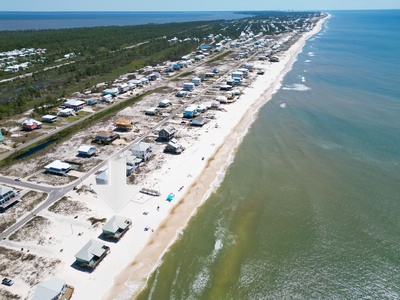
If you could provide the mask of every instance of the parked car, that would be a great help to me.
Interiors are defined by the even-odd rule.
[[[12,286],[14,284],[13,280],[12,280],[8,278],[4,278],[2,281],[2,284],[9,286]]]
[[[19,178],[15,178],[15,181],[21,181],[21,178],[17,177]]]

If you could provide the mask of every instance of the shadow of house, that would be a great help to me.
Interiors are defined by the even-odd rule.
[[[110,248],[103,243],[99,241],[91,239],[75,256],[76,260],[74,264],[79,268],[94,270],[98,265],[110,252]]]
[[[118,240],[129,230],[132,225],[132,220],[128,218],[115,215],[109,220],[109,221],[105,223],[102,229],[102,236],[106,239],[114,239]]]
[[[159,135],[158,139],[159,141],[163,141],[165,142],[169,141],[174,138],[175,134],[176,134],[177,130],[174,126],[170,124],[170,125],[167,126],[159,131]]]

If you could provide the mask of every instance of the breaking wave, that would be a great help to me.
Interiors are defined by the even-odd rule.
[[[305,86],[307,85],[299,84],[293,84],[291,85],[287,85],[282,88],[284,90],[302,91],[307,91],[311,89],[312,88]]]

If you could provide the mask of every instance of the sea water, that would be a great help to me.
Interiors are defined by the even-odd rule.
[[[259,116],[244,139],[218,191],[199,209],[179,239],[164,256],[160,265],[150,277],[147,287],[137,299],[400,299],[400,101],[400,10],[384,11],[335,11],[319,33],[309,40],[291,70],[282,83],[282,87],[261,110]]]

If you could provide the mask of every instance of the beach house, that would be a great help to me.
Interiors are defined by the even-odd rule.
[[[59,300],[57,299],[67,300],[71,299],[74,289],[72,286],[66,285],[65,280],[55,277],[38,284],[33,295],[32,300]]]
[[[14,204],[17,200],[15,197],[16,195],[14,190],[13,189],[6,186],[0,185],[0,212],[3,212],[8,208]]]
[[[191,82],[190,83],[188,82],[186,83],[184,83],[183,86],[183,90],[186,91],[190,91],[194,90],[195,86],[195,84]]]
[[[170,101],[166,99],[162,100],[161,100],[158,105],[158,106],[162,108],[167,107],[171,105],[171,101]]]
[[[78,148],[78,156],[85,157],[90,157],[96,154],[97,151],[95,147],[87,145],[83,145]]]
[[[171,139],[168,143],[164,149],[164,152],[167,153],[180,154],[184,151],[184,147],[175,139]]]
[[[22,129],[28,131],[30,131],[41,128],[42,124],[41,122],[29,118],[29,119],[24,120],[22,123]]]
[[[162,141],[168,141],[172,139],[177,131],[177,130],[173,125],[169,124],[164,128],[159,131],[159,140]]]
[[[129,118],[119,118],[115,121],[115,125],[118,129],[128,131],[132,129],[133,127],[132,120]]]
[[[74,109],[70,108],[65,108],[61,110],[57,113],[57,116],[66,117],[70,116],[74,116],[75,114],[75,113]]]
[[[186,118],[191,118],[195,117],[198,113],[197,108],[196,106],[190,106],[186,108],[183,114],[183,117]]]
[[[75,256],[76,260],[76,264],[80,267],[95,269],[100,262],[105,258],[110,251],[110,248],[100,241],[91,239],[85,245]]]
[[[83,101],[75,99],[69,99],[63,103],[66,108],[70,108],[76,111],[77,111],[83,108],[85,105],[86,104],[85,101]]]
[[[131,149],[132,151],[132,155],[137,157],[145,161],[149,160],[154,154],[153,150],[153,146],[151,144],[143,142],[139,142],[139,143],[134,144]]]
[[[51,123],[53,123],[57,121],[57,116],[55,115],[51,115],[50,114],[42,116],[42,122]]]
[[[102,228],[103,236],[106,238],[111,238],[119,240],[129,229],[132,225],[132,220],[128,218],[115,215],[112,218],[106,222]]]
[[[45,166],[44,168],[46,173],[56,174],[57,175],[68,176],[67,174],[72,168],[72,166],[70,164],[63,162],[59,160],[56,160],[51,163]]]

